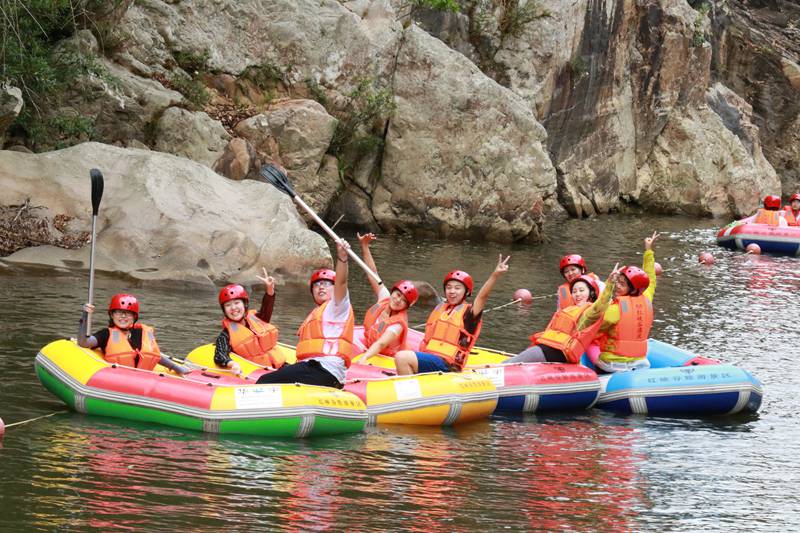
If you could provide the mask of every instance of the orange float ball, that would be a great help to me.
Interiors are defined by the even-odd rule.
[[[751,243],[747,245],[746,249],[746,253],[748,253],[754,255],[759,255],[761,254],[761,250],[759,245],[755,243]]]
[[[710,265],[714,264],[714,259],[713,255],[708,252],[703,252],[698,256],[699,261],[701,264]]]
[[[513,297],[514,300],[519,300],[523,303],[530,303],[533,298],[531,293],[529,290],[522,288],[515,290]]]

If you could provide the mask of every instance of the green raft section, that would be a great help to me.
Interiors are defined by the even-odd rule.
[[[57,378],[41,365],[36,364],[36,369],[38,377],[46,389],[62,400],[71,409],[93,415],[124,419],[148,423],[154,423],[188,430],[209,431],[202,419],[148,407],[89,397],[84,398],[82,408],[77,408],[74,390]],[[296,437],[301,431],[303,416],[288,416],[265,419],[221,420],[215,424],[214,432],[222,434],[237,434],[270,437]],[[312,429],[302,436],[311,437],[362,432],[366,424],[366,420],[346,420],[316,415]]]

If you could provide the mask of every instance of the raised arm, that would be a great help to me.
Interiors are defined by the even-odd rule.
[[[347,295],[348,261],[348,256],[347,251],[350,247],[349,243],[342,239],[340,239],[336,242],[337,246],[336,279],[334,286],[334,298],[337,303],[342,302]]]
[[[357,232],[357,237],[360,243],[363,260],[372,271],[378,274],[378,270],[370,249],[370,242],[377,239],[374,233],[367,233],[363,235]],[[381,284],[378,284],[372,277],[368,275],[367,278],[376,296],[380,299]]]
[[[648,288],[644,292],[644,294],[652,303],[657,282],[657,279],[655,271],[655,263],[653,246],[659,235],[655,230],[651,237],[645,238],[644,243],[645,250],[643,258],[643,264],[642,269],[647,273],[649,280]]]
[[[498,278],[508,270],[508,260],[510,259],[510,255],[503,259],[502,253],[500,254],[497,266],[483,285],[475,298],[472,308],[472,313],[476,318],[483,310],[490,294]]]

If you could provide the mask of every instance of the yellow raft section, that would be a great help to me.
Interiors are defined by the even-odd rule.
[[[501,364],[508,358],[517,354],[513,354],[501,351],[478,347],[473,347],[467,361],[467,369],[470,367],[483,367],[487,365],[492,365]],[[389,370],[395,370],[395,365],[394,358],[382,355],[378,355],[370,358],[366,361],[362,360],[361,355],[354,358],[353,362],[361,364],[366,364]]]
[[[383,379],[364,379],[348,383],[344,390],[352,392],[366,402],[371,424],[450,425],[462,423],[490,416],[496,407],[498,395],[490,379],[478,374],[432,373],[400,377],[396,376]],[[187,355],[186,360],[205,369],[209,372],[231,375],[228,370],[216,366],[213,359],[215,347],[212,343],[194,349]],[[264,368],[231,352],[230,357],[241,366],[243,375],[249,377]],[[381,368],[394,369],[394,358],[377,355],[369,361],[377,360]],[[294,347],[279,343],[288,363],[297,362]],[[503,360],[506,356],[488,353],[481,359],[486,365]]]

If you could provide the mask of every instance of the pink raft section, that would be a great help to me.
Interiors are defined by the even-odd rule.
[[[162,376],[149,372],[130,369],[121,366],[116,368],[109,367],[100,370],[89,379],[87,386],[122,394],[135,395],[192,407],[204,409],[210,409],[213,396],[217,385],[240,385],[253,382],[233,377],[220,376],[200,371],[194,371],[186,375],[184,379],[171,376]]]

